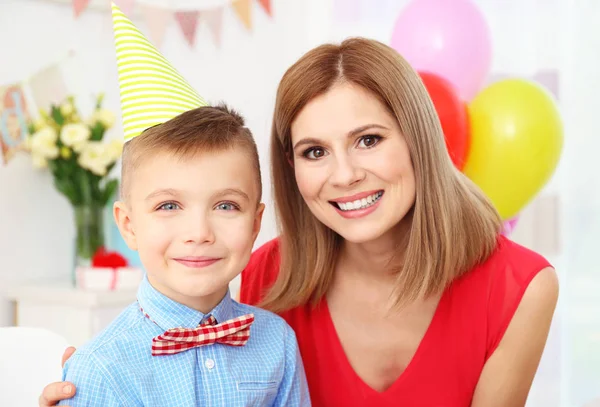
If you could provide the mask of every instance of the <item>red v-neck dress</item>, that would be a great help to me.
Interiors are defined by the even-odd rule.
[[[465,407],[470,405],[473,393],[484,365],[499,343],[527,287],[535,275],[549,264],[543,257],[501,236],[497,248],[487,261],[452,283],[442,296],[428,329],[411,361],[399,378],[385,392],[377,392],[364,383],[351,366],[343,350],[332,321],[325,298],[314,310],[307,306],[298,307],[285,312],[281,315],[295,331],[306,371],[312,403],[314,407],[390,406]],[[257,304],[274,281],[279,269],[279,244],[276,238],[255,251],[242,275],[241,303]]]

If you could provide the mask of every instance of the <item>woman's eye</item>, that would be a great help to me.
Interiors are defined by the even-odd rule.
[[[381,140],[381,136],[371,135],[365,135],[367,136],[362,136],[359,140],[359,147],[362,148],[370,148],[374,146]]]
[[[312,147],[305,151],[303,154],[304,157],[313,160],[319,159],[325,156],[326,155],[326,151],[322,148],[318,147]]]
[[[238,210],[239,208],[237,205],[231,202],[225,202],[217,205],[216,209],[227,211]]]
[[[180,209],[179,205],[173,202],[168,202],[159,206],[158,210],[170,211]]]

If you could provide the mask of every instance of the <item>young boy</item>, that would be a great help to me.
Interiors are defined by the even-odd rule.
[[[137,302],[128,307],[109,327],[73,355],[65,364],[64,379],[75,384],[77,391],[73,399],[63,401],[58,405],[81,406],[310,406],[305,376],[294,333],[281,318],[269,312],[235,302],[229,295],[228,284],[246,265],[259,230],[264,206],[261,202],[261,179],[256,145],[241,116],[224,106],[205,106],[186,111],[167,121],[149,128],[125,143],[122,159],[121,201],[114,204],[114,218],[128,247],[138,251],[147,274],[138,290]],[[126,136],[132,122],[124,117]],[[125,100],[122,77],[120,72],[122,105]]]

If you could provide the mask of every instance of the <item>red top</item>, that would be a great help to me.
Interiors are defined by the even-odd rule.
[[[298,307],[285,312],[281,315],[295,331],[306,371],[312,403],[314,407],[357,406],[441,406],[448,407],[469,406],[483,366],[500,341],[529,283],[538,272],[549,265],[543,257],[501,236],[498,247],[487,261],[453,282],[442,296],[429,327],[409,365],[391,387],[380,393],[367,386],[354,371],[346,357],[331,319],[325,298],[314,310],[307,306]],[[279,269],[279,243],[276,238],[255,251],[242,275],[241,302],[255,304],[259,302],[266,289],[274,282]]]

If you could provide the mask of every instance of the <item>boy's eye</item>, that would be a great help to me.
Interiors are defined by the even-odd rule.
[[[325,150],[326,149],[324,149],[320,147],[312,147],[304,151],[302,155],[306,158],[311,160],[315,160],[319,159],[323,157],[327,154]]]
[[[235,210],[239,210],[239,206],[236,204],[232,202],[221,202],[223,203],[219,203],[216,207],[216,209],[220,210],[229,211]]]
[[[382,137],[381,136],[373,135],[366,135],[359,138],[359,140],[358,147],[363,148],[370,148],[375,146],[380,141]]]
[[[179,205],[173,202],[166,202],[168,203],[161,204],[158,208],[159,210],[170,211],[180,209]]]

